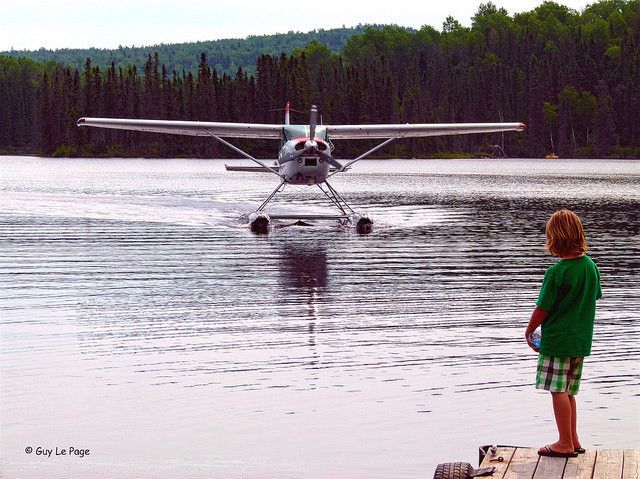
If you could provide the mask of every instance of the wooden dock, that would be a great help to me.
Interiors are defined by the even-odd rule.
[[[538,455],[537,448],[530,448],[498,446],[495,456],[487,453],[482,462],[481,468],[495,466],[496,470],[491,477],[495,479],[640,479],[640,450],[613,450],[609,449],[589,450],[575,458],[564,458],[542,457]],[[501,456],[503,461],[498,461]]]

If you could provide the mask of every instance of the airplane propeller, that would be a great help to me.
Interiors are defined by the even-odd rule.
[[[310,122],[310,128],[309,132],[310,140],[314,142],[315,144],[315,135],[316,131],[317,121],[318,110],[316,105],[312,105],[311,107]]]
[[[316,129],[317,126],[318,110],[316,105],[312,105],[311,108],[309,131],[309,139],[305,143],[304,148],[297,152],[294,158],[294,160],[305,154],[311,153],[317,154],[321,159],[340,171],[343,169],[343,165],[337,161],[329,154],[319,149],[318,143],[315,139]]]

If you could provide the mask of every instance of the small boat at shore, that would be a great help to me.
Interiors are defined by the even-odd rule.
[[[555,153],[552,153],[545,156],[545,159],[559,159],[559,155],[558,157]]]

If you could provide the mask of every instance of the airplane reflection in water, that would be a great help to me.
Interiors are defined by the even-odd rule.
[[[316,324],[319,320],[319,314],[318,305],[321,301],[322,292],[326,290],[328,283],[328,275],[326,247],[317,243],[313,245],[295,242],[284,242],[278,252],[280,258],[279,271],[281,286],[292,293],[297,293],[304,296],[306,300],[306,314],[308,321],[309,345],[312,349],[314,359],[310,364],[317,365],[319,357],[315,349],[317,336],[316,331]]]

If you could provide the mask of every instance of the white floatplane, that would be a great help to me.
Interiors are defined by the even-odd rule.
[[[259,124],[136,119],[80,118],[76,124],[81,127],[92,127],[211,137],[252,161],[259,166],[225,166],[228,171],[262,172],[271,173],[279,177],[280,181],[277,187],[256,210],[243,216],[254,232],[267,232],[271,219],[304,220],[336,220],[342,225],[355,227],[358,232],[367,233],[373,228],[371,219],[355,212],[329,183],[327,179],[336,174],[347,171],[356,162],[368,156],[397,139],[435,136],[512,131],[522,131],[526,126],[522,123],[473,123],[425,124],[318,125],[318,109],[314,104],[311,108],[309,125],[290,124],[290,109],[287,101],[283,124]],[[340,212],[334,215],[278,214],[269,215],[266,210],[268,202],[288,184],[299,185],[317,185]],[[280,139],[280,148],[277,160],[269,164],[251,155],[222,138]],[[354,140],[358,139],[384,139],[381,143],[355,158],[342,163],[335,160],[332,155],[334,146],[331,140]]]

